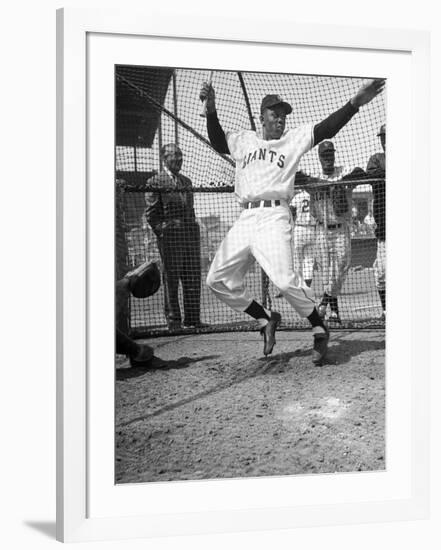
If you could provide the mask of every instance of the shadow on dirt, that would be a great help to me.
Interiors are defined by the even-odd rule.
[[[362,340],[346,339],[345,336],[332,335],[326,360],[324,361],[323,366],[330,365],[343,365],[350,362],[353,358],[365,352],[381,350],[385,350],[385,342],[383,338],[381,341],[375,340]],[[312,350],[312,339],[311,341],[311,347],[307,346],[291,352],[286,352],[273,355],[266,358],[264,357],[259,358],[258,361],[264,364],[262,373],[269,374],[276,374],[282,372],[287,367],[292,368],[292,361],[296,358],[310,358]]]
[[[116,370],[116,380],[125,380],[142,376],[148,371],[157,370],[184,369],[194,363],[217,358],[219,355],[206,355],[208,356],[194,357],[183,357],[173,360],[164,360],[155,356],[149,366],[145,367],[133,367],[121,368]]]
[[[385,342],[383,338],[381,341],[373,340],[346,340],[342,339],[333,344],[331,341],[325,365],[326,364],[343,365],[348,363],[353,359],[363,353],[381,350],[385,350]]]
[[[178,408],[187,404],[228,389],[245,381],[264,375],[275,375],[283,372],[287,369],[292,369],[295,358],[309,358],[311,354],[311,347],[307,346],[291,352],[280,353],[266,357],[262,357],[257,360],[257,368],[252,368],[252,361],[249,365],[250,369],[245,373],[238,374],[231,378],[208,389],[181,400],[172,403],[145,415],[139,416],[118,424],[119,428],[128,426],[137,422],[147,420]],[[385,348],[384,340],[379,341],[373,340],[349,340],[344,337],[334,336],[331,341],[327,360],[322,367],[315,367],[311,362],[310,367],[315,369],[333,365],[344,365],[363,352],[381,350]],[[193,358],[184,357],[173,361],[163,361],[163,365],[159,367],[153,366],[149,369],[122,369],[117,372],[117,379],[121,380],[141,375],[153,368],[167,369],[188,367],[192,363],[214,358],[219,356],[206,356]]]
[[[259,365],[257,369],[255,369],[251,372],[244,373],[238,375],[233,378],[218,384],[206,390],[197,393],[184,399],[172,403],[145,415],[133,418],[124,422],[117,424],[118,428],[126,427],[136,422],[147,420],[178,408],[192,402],[223,391],[250,379],[266,374],[267,365]]]

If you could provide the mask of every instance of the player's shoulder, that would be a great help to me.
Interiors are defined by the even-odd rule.
[[[251,130],[239,130],[237,131],[228,131],[226,132],[226,136],[227,140],[232,139],[237,140],[256,139],[257,136],[255,131]]]
[[[181,173],[179,175],[180,182],[182,186],[187,187],[192,187],[192,183],[191,179]]]
[[[370,156],[368,163],[372,164],[373,163],[384,163],[385,159],[385,153],[383,152],[376,152]]]
[[[311,133],[314,125],[310,123],[303,123],[305,124],[300,124],[294,127],[287,130],[284,135],[287,136],[293,136],[306,135],[310,136]]]

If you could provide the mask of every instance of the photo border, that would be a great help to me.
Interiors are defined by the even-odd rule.
[[[172,535],[287,528],[306,526],[425,518],[428,514],[429,490],[429,414],[428,385],[429,355],[428,333],[421,320],[428,318],[428,299],[424,300],[416,285],[421,273],[427,273],[429,237],[428,201],[429,193],[429,148],[427,143],[429,123],[429,36],[426,32],[369,29],[318,25],[299,25],[286,20],[271,28],[261,20],[245,21],[238,19],[163,17],[129,11],[72,9],[57,10],[57,539],[65,542]],[[347,48],[404,51],[412,55],[412,182],[418,183],[418,192],[413,192],[413,216],[411,245],[413,262],[411,308],[406,310],[410,316],[414,338],[412,342],[411,449],[411,499],[314,506],[304,506],[216,512],[99,518],[89,518],[87,512],[87,337],[87,191],[86,178],[87,106],[86,102],[87,80],[86,38],[88,33],[98,33],[137,36],[192,38],[226,41]]]

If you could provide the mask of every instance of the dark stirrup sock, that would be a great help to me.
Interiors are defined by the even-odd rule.
[[[378,291],[382,306],[383,311],[387,310],[386,309],[386,290],[384,289],[379,289]]]
[[[245,313],[246,313],[255,319],[265,319],[269,320],[270,319],[263,307],[263,306],[259,304],[255,301],[253,301],[248,307],[245,311]]]
[[[323,295],[322,299],[320,303],[320,306],[323,306],[321,305],[328,307],[326,306],[330,303],[331,297],[331,296],[325,292]]]
[[[333,296],[331,296],[329,301],[331,310],[332,311],[338,314],[338,301],[337,297]]]
[[[313,328],[318,326],[322,327],[325,331],[327,330],[322,319],[318,313],[317,309],[315,307],[313,311],[307,318],[313,327]]]

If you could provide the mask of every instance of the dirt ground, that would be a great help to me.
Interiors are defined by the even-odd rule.
[[[310,357],[312,341],[310,331],[279,331],[273,354],[266,359],[262,354],[263,345],[259,333],[242,333],[189,335],[149,340],[157,357],[151,369],[132,369],[124,357],[116,356],[116,483],[225,478],[385,470],[385,331],[333,332],[331,338],[327,363],[321,367],[312,366]]]

